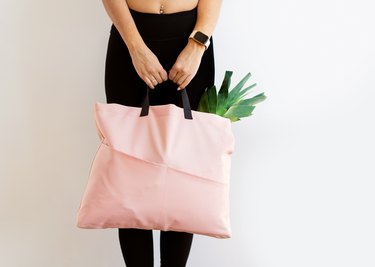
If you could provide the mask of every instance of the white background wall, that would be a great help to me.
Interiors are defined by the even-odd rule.
[[[265,92],[269,98],[255,109],[254,116],[232,124],[237,141],[232,161],[231,203],[233,237],[227,241],[195,235],[188,266],[201,267],[328,267],[375,266],[374,164],[375,148],[374,112],[375,56],[373,0],[347,1],[321,0],[311,1],[289,0],[237,1],[224,1],[220,19],[214,34],[217,85],[221,83],[225,69],[234,70],[233,84],[250,71],[253,75],[251,82],[257,82],[254,93]],[[9,267],[68,267],[103,267],[124,266],[117,237],[117,230],[84,230],[75,227],[75,216],[86,181],[92,158],[98,144],[92,113],[94,101],[105,102],[104,87],[104,64],[110,21],[100,1],[1,0],[0,5],[0,122],[1,128],[0,183],[0,266]],[[158,231],[154,231],[155,261],[159,262]]]

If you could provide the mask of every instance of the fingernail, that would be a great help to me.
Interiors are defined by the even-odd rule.
[[[179,88],[178,86],[177,90],[181,90],[180,86]]]

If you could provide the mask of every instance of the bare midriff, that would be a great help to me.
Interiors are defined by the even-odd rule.
[[[197,5],[199,0],[126,0],[129,8],[140,12],[149,13],[163,14],[174,13],[194,9]]]

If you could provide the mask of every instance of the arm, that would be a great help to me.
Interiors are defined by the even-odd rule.
[[[163,68],[156,56],[145,44],[137,29],[128,7],[126,0],[102,0],[105,9],[113,23],[119,32],[127,47],[132,58],[133,64],[138,74],[150,88],[154,89],[154,85],[158,84],[151,81],[155,79],[159,83],[168,80],[167,72]]]
[[[187,44],[178,57],[175,63],[171,69],[169,73],[169,78],[179,85],[179,90],[184,88],[188,85],[195,75],[198,69],[203,55],[206,48],[193,40],[189,39]],[[196,23],[194,29],[201,31],[207,35],[212,36],[218,20],[221,8],[222,0],[199,0],[198,5],[198,14]]]
[[[219,17],[222,1],[223,0],[199,0],[198,5],[198,15],[196,23],[194,29],[199,30],[206,34],[206,35],[211,36],[214,31],[215,28]]]

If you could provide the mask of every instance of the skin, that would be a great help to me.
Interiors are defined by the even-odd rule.
[[[130,13],[129,8],[137,11],[149,13],[159,13],[160,6],[164,5],[164,14],[193,9],[196,5],[198,8],[198,17],[194,29],[202,32],[208,36],[212,35],[218,20],[222,2],[222,0],[173,0],[175,1],[161,0],[102,0],[105,9],[108,15],[117,29],[128,48],[136,71],[143,81],[152,89],[159,83],[161,83],[169,79],[179,85],[178,90],[184,89],[196,75],[203,55],[205,50],[204,46],[190,39],[188,40],[187,44],[177,57],[176,61],[170,70],[165,70],[154,53],[149,49],[142,39],[137,29],[134,21]]]

